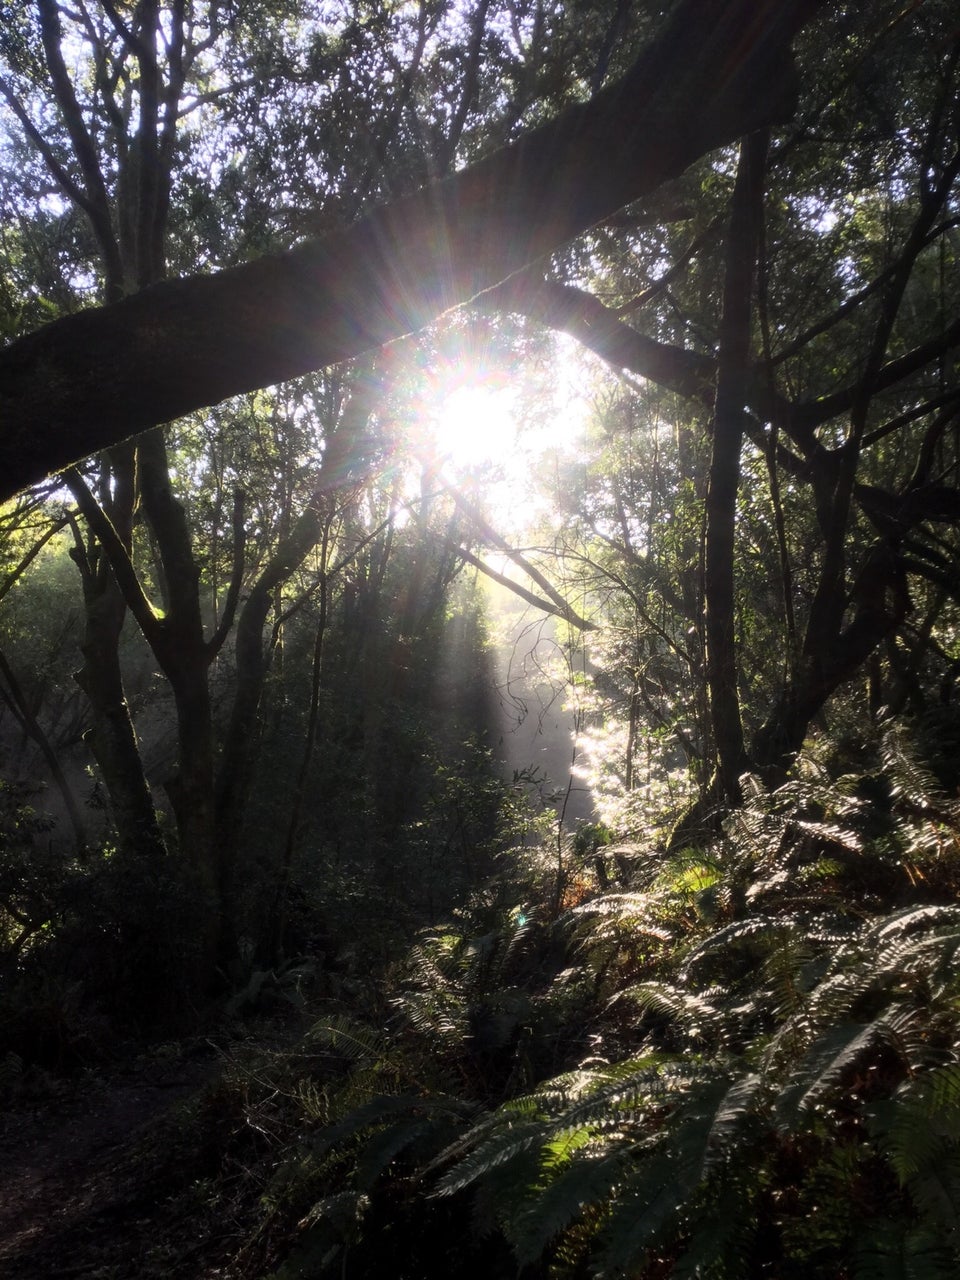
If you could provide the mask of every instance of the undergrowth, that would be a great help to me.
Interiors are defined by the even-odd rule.
[[[958,900],[960,809],[903,733],[889,732],[854,773],[806,756],[788,783],[772,793],[747,779],[748,800],[712,845],[670,856],[641,844],[604,846],[604,873],[585,861],[580,879],[594,888],[558,916],[535,850],[507,855],[502,874],[441,926],[425,931],[366,1008],[331,997],[303,1041],[232,1086],[231,1104],[215,1108],[232,1119],[211,1138],[211,1177],[253,1180],[259,1208],[236,1263],[244,1276],[382,1277],[423,1280],[460,1274],[544,1280],[680,1277],[869,1280],[903,1276],[944,1280],[960,1271],[960,908]],[[539,874],[543,898],[530,898]]]
[[[852,772],[806,755],[787,784],[772,792],[745,779],[746,803],[712,844],[669,855],[639,839],[567,849],[568,890],[557,894],[555,848],[504,853],[497,873],[442,924],[424,930],[400,962],[378,979],[341,969],[315,977],[306,1035],[268,1050],[228,1052],[223,1075],[178,1122],[185,1178],[178,1203],[208,1224],[230,1224],[230,1260],[220,1272],[237,1280],[379,1279],[431,1280],[460,1275],[542,1280],[777,1277],[781,1280],[945,1280],[960,1273],[960,904],[960,806],[903,732],[888,731]]]

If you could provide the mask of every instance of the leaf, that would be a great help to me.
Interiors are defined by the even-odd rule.
[[[792,1128],[800,1113],[813,1107],[829,1090],[837,1085],[841,1077],[875,1043],[880,1033],[876,1022],[865,1025],[861,1023],[843,1022],[832,1027],[810,1047],[788,1087],[781,1093],[775,1107],[780,1127],[785,1130]]]
[[[325,1043],[351,1060],[357,1060],[381,1054],[383,1050],[381,1038],[377,1034],[346,1016],[338,1016],[314,1024],[305,1035],[305,1040]]]
[[[942,1243],[925,1231],[911,1228],[904,1222],[891,1223],[873,1221],[865,1224],[861,1237],[856,1246],[854,1264],[854,1280],[956,1280],[957,1260]]]
[[[909,907],[894,913],[874,929],[876,938],[887,939],[921,927],[960,925],[960,909],[954,906],[930,904],[919,907]]]

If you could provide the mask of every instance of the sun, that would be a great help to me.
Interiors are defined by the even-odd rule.
[[[515,392],[510,386],[496,386],[465,383],[442,397],[437,404],[432,431],[434,449],[441,465],[448,465],[454,474],[459,475],[489,464],[499,464],[508,469],[519,447],[518,409]]]
[[[428,431],[438,477],[480,504],[502,537],[517,537],[538,522],[541,501],[527,446],[525,425],[515,386],[479,381],[467,381],[438,398]]]
[[[432,472],[453,486],[468,489],[474,497],[482,497],[482,505],[503,536],[517,536],[536,524],[551,504],[544,490],[545,461],[552,453],[580,453],[589,406],[586,398],[567,373],[555,369],[535,386],[518,376],[477,368],[465,362],[421,401],[420,439]]]

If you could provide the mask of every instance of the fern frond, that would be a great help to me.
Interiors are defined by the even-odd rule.
[[[660,1105],[689,1093],[692,1088],[713,1074],[703,1064],[675,1061],[660,1063],[654,1067],[644,1066],[638,1070],[599,1076],[595,1084],[554,1119],[551,1132],[556,1133],[587,1127],[597,1132],[620,1130],[634,1121],[641,1121],[651,1104]]]
[[[525,1122],[517,1121],[507,1125],[477,1146],[438,1181],[434,1193],[439,1196],[451,1196],[476,1182],[489,1176],[491,1172],[538,1147],[543,1141],[544,1134],[542,1124],[535,1120]]]
[[[671,1269],[671,1280],[741,1280],[755,1272],[753,1255],[756,1232],[756,1224],[749,1211],[752,1187],[746,1179],[728,1175],[714,1180],[713,1191],[691,1216],[689,1237],[683,1252]]]
[[[556,1152],[583,1146],[595,1137],[604,1142],[612,1135],[625,1135],[627,1127],[641,1118],[648,1103],[686,1094],[706,1073],[702,1066],[645,1058],[590,1072],[570,1073],[551,1082],[530,1096],[514,1099],[483,1119],[440,1154],[430,1168],[456,1162],[437,1184],[436,1195],[450,1195],[486,1177],[495,1168],[536,1149],[540,1163],[546,1167]]]
[[[764,1107],[767,1086],[760,1073],[749,1073],[731,1083],[725,1094],[719,1100],[707,1141],[704,1168],[705,1173],[735,1150],[747,1126]]]
[[[322,1219],[326,1219],[341,1230],[351,1227],[358,1222],[369,1205],[368,1197],[364,1194],[353,1191],[346,1191],[319,1199],[297,1226],[304,1228],[314,1226]]]
[[[350,1140],[371,1131],[391,1130],[395,1125],[406,1126],[412,1116],[417,1119],[435,1115],[465,1119],[469,1117],[468,1105],[455,1098],[446,1098],[441,1095],[429,1098],[406,1094],[376,1094],[350,1110],[337,1121],[325,1126],[309,1139],[313,1156],[322,1156],[343,1147]]]
[[[780,1128],[785,1131],[793,1128],[800,1113],[813,1107],[825,1094],[839,1083],[844,1074],[854,1067],[876,1042],[880,1033],[876,1022],[869,1024],[842,1022],[833,1026],[811,1045],[788,1086],[783,1090],[775,1105],[775,1112]]]
[[[319,1042],[335,1050],[345,1058],[355,1061],[382,1055],[384,1050],[384,1043],[380,1035],[345,1015],[334,1015],[317,1022],[309,1029],[304,1038],[307,1043]]]
[[[370,1190],[399,1155],[427,1136],[435,1133],[436,1127],[431,1117],[406,1117],[405,1122],[395,1124],[376,1133],[367,1141],[355,1167],[355,1176],[357,1187],[364,1191]]]
[[[602,1275],[618,1274],[633,1267],[643,1251],[652,1246],[689,1206],[693,1194],[702,1181],[715,1121],[729,1089],[729,1081],[721,1079],[704,1083],[686,1103],[677,1121],[663,1137],[655,1153],[640,1162],[619,1193],[603,1232]]]
[[[502,923],[496,935],[491,973],[487,977],[488,986],[501,986],[507,984],[507,976],[510,968],[529,936],[532,926],[532,920],[523,918],[515,911],[510,913]]]
[[[434,1037],[449,1045],[457,1046],[463,1043],[469,1035],[469,1011],[462,997],[446,988],[434,988],[426,991],[407,991],[394,998],[391,1004],[400,1011],[413,1029],[422,1037]]]
[[[861,854],[864,849],[864,838],[849,827],[826,821],[815,821],[794,817],[788,824],[788,829],[826,845],[833,846],[853,854]]]
[[[958,1132],[960,1132],[960,1063],[955,1062],[929,1071],[920,1082],[919,1092],[928,1115],[939,1117],[941,1121],[948,1116],[957,1123]]]
[[[919,906],[910,906],[895,912],[874,926],[870,933],[879,940],[886,940],[922,928],[960,926],[960,908],[952,905],[930,904]]]
[[[714,956],[718,952],[735,944],[763,942],[769,942],[772,946],[780,935],[796,927],[799,918],[795,916],[774,917],[766,915],[756,915],[746,919],[732,922],[708,936],[689,953],[680,973],[686,975],[703,959]]]
[[[664,1016],[684,1027],[691,1036],[702,1038],[717,1031],[721,1014],[716,1001],[709,998],[710,993],[697,994],[685,988],[665,983],[644,982],[624,989],[611,998],[609,1005],[626,1001],[635,1003],[641,1008]],[[726,995],[725,991],[719,988],[713,990],[718,995]]]
[[[922,1229],[917,1229],[904,1222],[872,1222],[867,1224],[857,1245],[854,1266],[854,1280],[955,1280],[957,1273],[957,1260],[939,1239]]]
[[[628,1174],[635,1159],[634,1153],[615,1146],[599,1153],[594,1143],[582,1158],[572,1158],[562,1171],[549,1179],[546,1186],[514,1207],[514,1211],[506,1216],[502,1226],[521,1268],[534,1263],[551,1242],[579,1218],[590,1206],[603,1206],[611,1201],[617,1188]]]
[[[677,932],[676,927],[671,928],[659,900],[646,893],[620,893],[593,899],[573,909],[571,914],[575,917],[598,920],[592,927],[594,931],[583,940],[587,947],[596,940],[611,936],[611,931],[627,928],[633,933],[650,937],[665,943],[673,941]]]
[[[949,1241],[956,1247],[960,1244],[960,1152],[954,1147],[951,1151],[944,1150],[935,1161],[929,1161],[919,1170],[908,1177],[905,1184],[926,1225],[937,1233],[942,1240]]]
[[[893,1099],[876,1107],[872,1129],[901,1185],[905,1185],[911,1177],[934,1165],[960,1143],[960,1063],[950,1063],[910,1078]]]
[[[893,797],[918,812],[935,814],[938,819],[948,823],[956,829],[960,826],[960,809],[955,798],[948,795],[930,768],[921,760],[915,745],[901,728],[892,725],[883,738],[882,755],[885,770],[889,778]]]
[[[451,947],[455,940],[449,937],[433,935],[425,938],[410,950],[407,960],[407,984],[430,992],[447,992],[451,983],[451,973],[447,970],[454,967],[451,961]]]

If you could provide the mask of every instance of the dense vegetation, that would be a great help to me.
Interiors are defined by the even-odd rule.
[[[439,208],[467,183],[574,125],[588,99],[623,111],[645,53],[700,60],[689,76],[709,113],[724,85],[741,85],[719,119],[692,124],[670,100],[644,108],[664,126],[658,185],[612,183],[644,197],[596,215],[589,160],[566,157],[555,197],[537,187],[538,235],[509,267],[493,227],[469,286],[451,214],[449,243],[376,246],[377,272],[392,271],[397,333],[423,304],[410,272],[450,269],[427,326],[381,347],[364,297],[338,321],[359,355],[272,386],[215,343],[202,349],[215,385],[261,387],[208,406],[136,434],[105,427],[109,447],[21,493],[0,510],[0,1087],[14,1100],[45,1080],[197,1035],[236,1036],[263,1013],[291,1010],[283,1047],[233,1065],[181,1119],[164,1185],[197,1239],[161,1242],[137,1274],[205,1275],[201,1237],[221,1274],[241,1276],[805,1277],[953,1277],[960,1266],[960,719],[960,364],[960,30],[949,2],[761,5],[682,0],[677,23],[653,3],[389,2],[25,0],[4,5],[0,42],[0,378],[31,377],[63,401],[56,344],[135,314],[157,340],[121,371],[111,349],[77,347],[98,397],[140,379],[161,404],[170,280],[267,280],[293,244],[346,246],[403,222],[403,195],[420,190]],[[551,698],[569,709],[573,771],[508,758],[500,701],[545,724]],[[495,452],[466,460],[435,434],[445,404],[458,406],[465,434],[491,434],[497,396],[509,393],[523,482]],[[505,680],[496,652],[539,626],[533,684]],[[265,283],[263,340],[281,368],[300,337],[271,320]],[[591,820],[572,819],[576,786],[590,787]],[[499,609],[525,610],[507,634]]]

